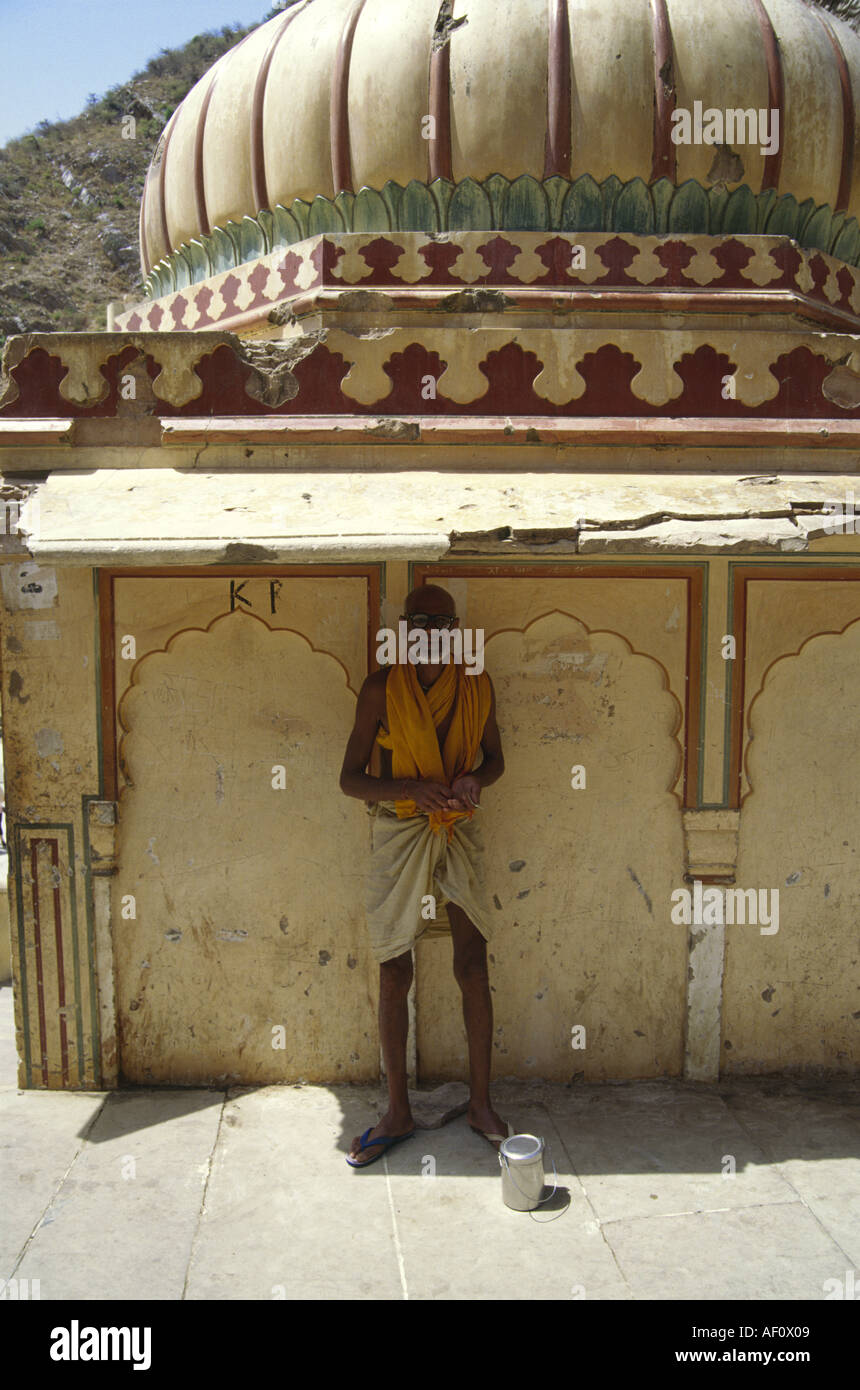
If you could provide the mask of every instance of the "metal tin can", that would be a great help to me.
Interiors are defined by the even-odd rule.
[[[544,1143],[542,1138],[527,1134],[518,1134],[507,1137],[500,1145],[499,1158],[502,1175],[502,1193],[505,1204],[511,1209],[523,1211],[534,1210],[540,1203],[545,1180],[543,1157]]]

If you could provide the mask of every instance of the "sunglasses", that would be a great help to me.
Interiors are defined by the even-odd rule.
[[[456,616],[440,615],[434,615],[422,613],[415,613],[409,615],[403,614],[403,620],[415,628],[424,629],[431,627],[440,627],[449,630],[457,620]]]

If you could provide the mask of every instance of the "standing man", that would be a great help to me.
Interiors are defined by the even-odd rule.
[[[388,1148],[416,1132],[408,1097],[406,1065],[408,1022],[407,997],[413,976],[412,947],[425,924],[421,916],[422,900],[446,901],[453,942],[453,970],[461,990],[470,1061],[469,1124],[495,1147],[512,1131],[491,1107],[489,1092],[493,1017],[486,958],[490,919],[483,880],[481,831],[473,821],[483,789],[498,780],[504,768],[492,683],[487,673],[470,674],[449,659],[445,662],[399,663],[376,671],[366,679],[359,694],[354,728],[349,738],[340,779],[343,793],[373,803],[372,858],[367,890],[367,915],[373,953],[380,964],[379,1029],[389,1091],[389,1109],[377,1125],[352,1141],[348,1163],[361,1168],[381,1158]],[[404,616],[411,634],[449,631],[459,624],[452,595],[438,586],[423,585],[407,595]],[[379,779],[365,772],[375,740],[381,745],[382,770]],[[473,771],[479,747],[484,757],[480,766]]]

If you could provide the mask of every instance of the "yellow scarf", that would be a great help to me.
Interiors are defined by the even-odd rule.
[[[388,676],[386,686],[387,733],[381,728],[376,739],[382,747],[392,750],[392,778],[429,779],[449,785],[473,768],[491,706],[490,684],[487,674],[467,675],[461,665],[449,663],[426,693],[421,687],[415,666],[406,663],[394,665]],[[452,839],[454,822],[464,816],[471,819],[474,813],[472,808],[466,811],[440,810],[427,813],[431,829],[437,834],[445,825],[448,841]],[[395,802],[397,817],[404,818],[420,814],[414,798]],[[456,701],[454,713],[441,753],[436,731]]]

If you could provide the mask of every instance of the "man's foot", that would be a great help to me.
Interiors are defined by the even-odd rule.
[[[481,1107],[470,1104],[467,1113],[467,1118],[470,1126],[485,1135],[493,1134],[507,1137],[509,1126],[489,1105]],[[488,1140],[498,1152],[501,1141]]]
[[[390,1111],[380,1119],[376,1127],[371,1130],[363,1150],[361,1146],[361,1136],[355,1136],[348,1154],[360,1167],[379,1156],[385,1145],[373,1145],[373,1139],[378,1136],[393,1138],[410,1133],[415,1127],[415,1122],[410,1112],[398,1113]]]

